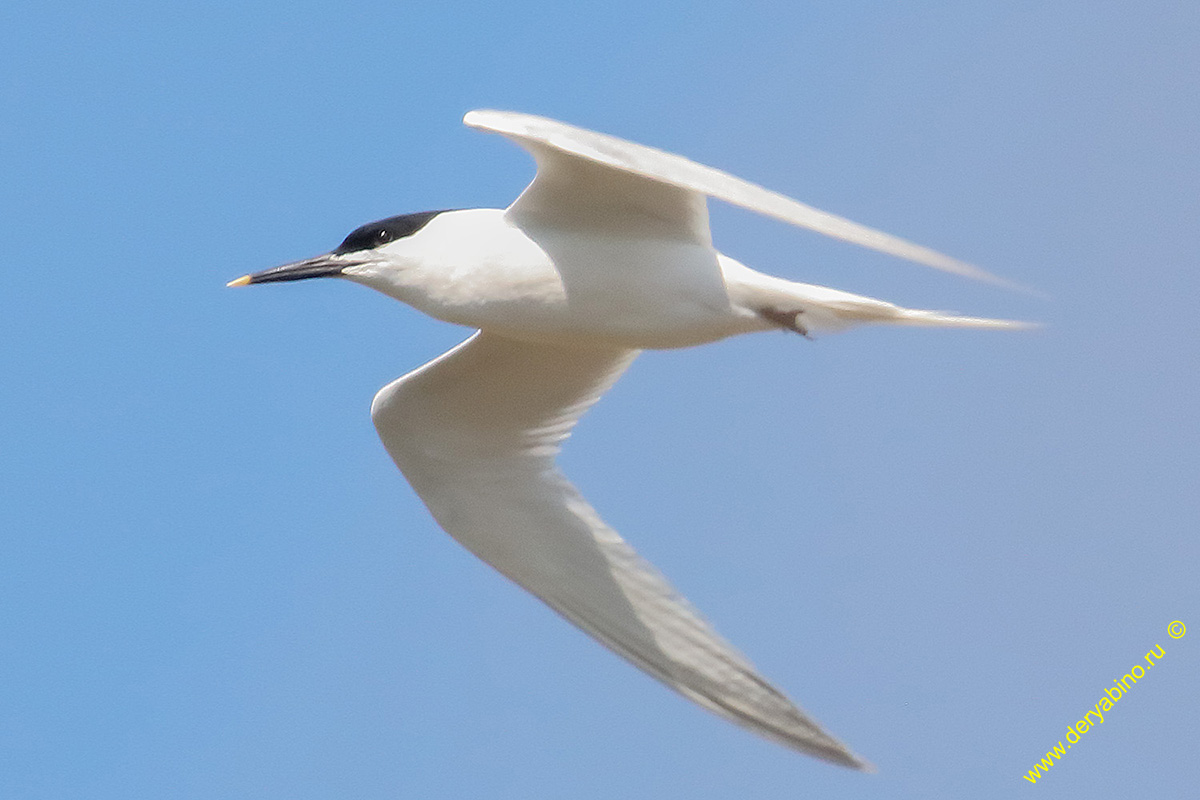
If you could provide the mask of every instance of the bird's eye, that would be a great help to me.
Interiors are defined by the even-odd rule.
[[[386,229],[381,229],[375,233],[375,241],[378,246],[390,242],[395,238],[392,232]]]

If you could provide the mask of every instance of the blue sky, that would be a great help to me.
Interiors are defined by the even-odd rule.
[[[1200,9],[1191,4],[1086,2],[546,3],[65,3],[10,0],[0,11],[0,230],[5,261],[0,366],[0,796],[13,798],[776,797],[852,798],[1185,797],[1199,781],[1200,581],[1199,315]],[[535,112],[685,154],[818,206],[954,255],[1045,292],[1047,300],[947,277],[724,207],[713,206],[716,245],[759,270],[917,306],[1044,321],[1039,333],[866,330],[816,341],[766,333],[688,351],[647,354],[581,424],[562,464],[600,511],[778,685],[880,769],[862,776],[795,755],[698,710],[610,654],[469,556],[437,529],[378,444],[366,410],[376,389],[467,335],[354,285],[334,281],[227,291],[229,278],[327,250],[366,220],[423,209],[507,205],[533,173],[521,150],[458,123],[475,106]],[[1167,656],[1033,787],[1021,776],[1154,644]],[[1168,622],[1192,623],[1189,637],[1169,639]]]

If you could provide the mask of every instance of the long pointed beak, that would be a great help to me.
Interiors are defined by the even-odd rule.
[[[361,263],[330,253],[276,267],[256,273],[245,275],[227,283],[228,288],[260,283],[290,281],[321,277],[336,277],[341,275],[344,269]]]

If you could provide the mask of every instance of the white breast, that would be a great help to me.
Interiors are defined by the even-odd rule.
[[[411,239],[396,243],[396,256],[405,262],[396,285],[384,291],[426,313],[443,320],[532,340],[587,340],[633,348],[657,348],[693,345],[730,335],[731,312],[715,249],[692,242],[646,237],[617,237],[602,231],[518,227],[500,210],[479,209],[443,213]]]

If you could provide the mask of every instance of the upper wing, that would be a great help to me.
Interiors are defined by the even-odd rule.
[[[372,416],[387,450],[443,528],[467,548],[614,651],[695,702],[770,739],[834,763],[863,769],[868,767],[756,673],[743,656],[720,638],[651,564],[641,559],[619,535],[606,525],[554,465],[554,457],[578,419],[621,374],[637,352],[605,348],[583,349],[520,342],[484,332],[382,389],[373,401]]]
[[[706,243],[710,242],[705,197],[710,196],[813,231],[942,270],[1003,285],[1012,284],[973,265],[807,205],[724,172],[660,150],[540,117],[512,112],[476,110],[463,117],[468,126],[505,135],[533,154],[539,168],[535,179],[508,210],[515,215],[559,223],[588,224],[600,220],[626,225],[641,217],[659,226],[658,233],[672,233]]]

